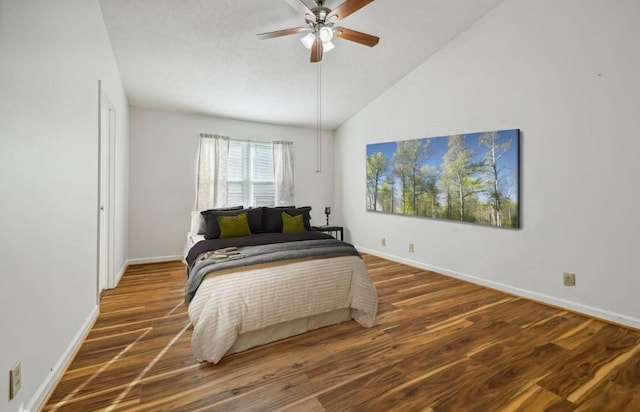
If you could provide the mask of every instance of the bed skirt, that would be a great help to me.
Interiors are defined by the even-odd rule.
[[[306,318],[296,319],[267,327],[259,330],[248,332],[239,336],[234,344],[225,355],[228,355],[239,352],[258,346],[266,344],[327,326],[345,322],[352,320],[351,311],[350,307],[323,314],[314,315]]]

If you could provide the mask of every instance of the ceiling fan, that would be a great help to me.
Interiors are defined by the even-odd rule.
[[[259,34],[257,36],[262,39],[267,39],[301,33],[308,33],[302,40],[303,44],[312,51],[310,61],[314,63],[322,60],[323,52],[333,49],[331,41],[334,36],[371,47],[379,43],[379,37],[334,25],[375,0],[346,0],[338,6],[332,10],[324,6],[325,0],[314,0],[315,6],[310,9],[300,0],[285,0],[289,5],[303,15],[306,22],[306,26],[297,27]]]

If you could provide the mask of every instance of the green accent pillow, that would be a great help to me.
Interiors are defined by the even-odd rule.
[[[228,238],[248,236],[251,234],[250,228],[248,223],[247,212],[241,213],[234,216],[217,216],[216,219],[220,228],[220,238]]]
[[[292,216],[285,212],[282,212],[282,220],[283,226],[282,233],[299,233],[306,232],[307,230],[304,225],[303,214]]]

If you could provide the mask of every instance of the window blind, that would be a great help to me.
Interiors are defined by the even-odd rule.
[[[261,206],[273,206],[275,202],[275,190],[273,166],[273,151],[271,143],[261,143],[230,140],[229,149],[228,174],[228,205]]]

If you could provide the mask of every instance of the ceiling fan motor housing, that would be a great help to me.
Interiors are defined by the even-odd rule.
[[[332,10],[323,6],[319,6],[312,9],[311,10],[313,13],[315,17],[315,22],[307,17],[305,17],[305,19],[307,23],[312,25],[316,24],[323,25],[325,24],[327,15],[332,11]]]

